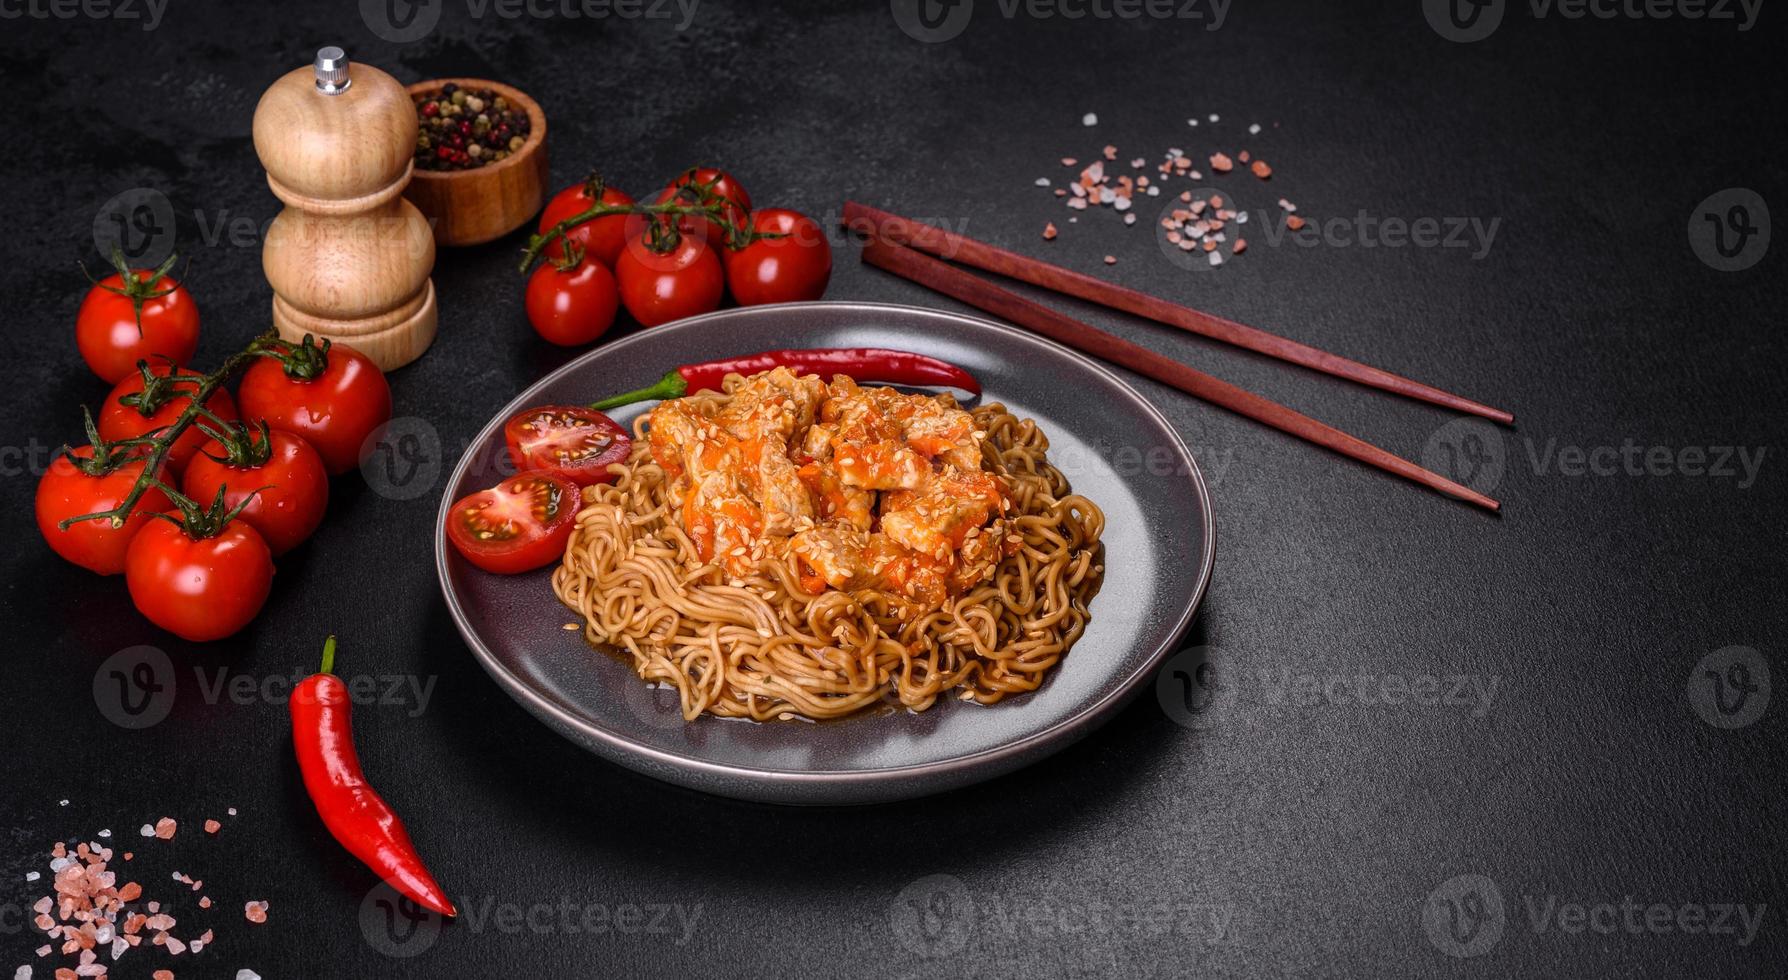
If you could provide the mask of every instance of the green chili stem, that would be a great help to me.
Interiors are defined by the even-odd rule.
[[[687,391],[687,382],[677,370],[673,369],[651,386],[607,398],[594,403],[589,407],[600,411],[650,399],[665,400],[682,397]]]

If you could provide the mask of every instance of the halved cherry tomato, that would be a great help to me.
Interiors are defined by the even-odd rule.
[[[41,533],[52,549],[67,560],[102,575],[115,575],[125,571],[125,558],[131,539],[153,520],[149,514],[170,509],[173,503],[158,487],[147,488],[123,526],[115,527],[107,520],[80,521],[63,530],[58,525],[63,519],[110,510],[122,503],[147,464],[142,460],[127,462],[101,476],[88,475],[65,456],[56,456],[38,484],[35,502],[36,520]],[[73,448],[74,456],[90,460],[95,453],[91,445]]]
[[[541,264],[530,276],[525,297],[525,308],[531,324],[542,338],[561,346],[575,346],[590,343],[602,336],[612,325],[618,310],[619,297],[614,277],[607,266],[585,255],[574,267],[562,270],[553,262]]]
[[[181,525],[155,518],[132,539],[126,556],[126,583],[136,608],[155,624],[186,639],[201,642],[224,638],[237,632],[254,618],[268,598],[274,570],[268,545],[252,527],[239,520],[228,521],[216,534],[194,540]],[[167,516],[178,519],[178,511]]]
[[[564,241],[570,240],[582,248],[586,254],[612,268],[625,243],[628,215],[612,215],[593,219],[576,226],[567,232],[563,239],[556,239],[545,247],[544,254],[550,261],[561,261],[564,256]],[[537,231],[542,234],[563,220],[587,210],[592,203],[586,182],[565,188],[555,195],[542,212]],[[632,197],[612,187],[605,187],[600,202],[609,205],[634,204]]]
[[[91,370],[110,385],[134,373],[138,360],[155,360],[157,354],[186,365],[196,352],[199,334],[199,311],[187,290],[165,272],[172,259],[158,270],[129,270],[109,275],[91,286],[77,314],[76,338],[79,351]],[[139,317],[135,301],[143,301]],[[131,282],[126,283],[123,272],[130,274]]]
[[[138,396],[145,390],[145,382],[141,371],[134,371],[116,384],[106,399],[97,420],[99,434],[104,440],[113,441],[142,437],[174,423],[187,408],[202,376],[181,368],[166,385],[166,396],[151,414],[144,414],[139,406],[124,403],[127,396]],[[172,472],[177,476],[207,438],[195,425],[190,426],[174,442],[165,458]],[[236,420],[236,406],[227,391],[219,386],[205,403],[208,410],[226,420]],[[149,370],[157,378],[170,378],[170,366],[165,363],[150,364]]]
[[[203,504],[210,504],[224,487],[226,507],[232,510],[254,493],[237,517],[259,532],[274,556],[284,554],[309,537],[319,526],[326,510],[329,493],[328,475],[322,456],[301,437],[277,429],[262,436],[251,432],[232,441],[232,446],[210,439],[188,464],[180,488],[185,495]]]
[[[527,409],[510,418],[505,425],[504,434],[510,457],[517,469],[549,472],[582,486],[611,483],[617,476],[608,472],[609,465],[626,461],[632,451],[632,440],[628,433],[605,414],[582,406],[551,405]]]
[[[581,506],[581,491],[575,483],[547,472],[531,471],[518,474],[492,487],[456,501],[447,517],[447,538],[466,559],[483,570],[506,574],[528,571],[557,561],[563,554]]]
[[[724,272],[720,261],[711,248],[696,236],[683,234],[674,248],[662,253],[652,251],[643,238],[631,238],[616,263],[616,277],[619,285],[621,302],[639,323],[649,327],[718,309],[724,293]]]
[[[714,168],[696,168],[679,176],[657,196],[654,203],[665,203],[682,191],[683,202],[688,204],[725,202],[722,211],[736,227],[743,228],[751,211],[751,200],[749,195],[734,177],[724,171]],[[679,227],[686,234],[700,234],[717,247],[724,242],[723,231],[718,224],[706,219],[686,216],[679,219]]]
[[[832,267],[831,249],[823,231],[815,221],[792,210],[773,208],[752,213],[751,228],[754,232],[781,236],[759,239],[741,249],[725,249],[724,256],[727,284],[734,299],[743,306],[819,299],[824,294]]]
[[[244,374],[238,393],[248,418],[265,419],[272,427],[300,435],[319,452],[332,476],[356,468],[367,437],[392,418],[391,388],[375,362],[347,345],[326,343],[326,348],[308,342],[291,345],[285,358],[259,358]]]

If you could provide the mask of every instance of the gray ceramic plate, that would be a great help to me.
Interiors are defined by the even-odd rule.
[[[1109,371],[1080,355],[1011,327],[968,316],[910,307],[861,303],[815,303],[721,311],[652,329],[592,351],[548,376],[517,397],[478,434],[447,484],[442,506],[500,480],[501,425],[511,413],[538,403],[587,403],[614,391],[649,383],[673,365],[776,348],[882,346],[924,352],[967,367],[983,382],[985,396],[1039,422],[1051,441],[1051,456],[1077,490],[1100,505],[1107,517],[1104,586],[1092,602],[1090,628],[1038,691],[987,707],[947,700],[920,714],[893,709],[825,723],[756,723],[705,718],[685,724],[671,692],[646,687],[627,666],[562,628],[576,617],[552,595],[549,569],[518,576],[488,575],[472,567],[448,546],[437,520],[436,560],[446,602],[464,637],[487,671],[524,707],[569,739],[633,770],[698,790],[759,801],[808,804],[869,803],[934,793],[1002,774],[1055,752],[1099,726],[1145,685],[1191,621],[1210,577],[1214,558],[1212,510],[1203,478],[1182,440],[1151,405]],[[647,406],[620,410],[615,419],[626,426]]]

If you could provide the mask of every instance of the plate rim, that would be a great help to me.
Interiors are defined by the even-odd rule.
[[[1137,694],[1138,686],[1168,655],[1198,615],[1213,575],[1216,548],[1214,508],[1202,469],[1185,440],[1160,409],[1105,364],[1078,351],[1029,331],[977,315],[908,304],[849,300],[824,300],[722,309],[640,331],[587,351],[518,391],[472,438],[445,482],[434,525],[435,572],[444,600],[464,643],[499,686],[533,714],[625,754],[666,767],[693,772],[707,779],[741,779],[774,785],[861,787],[900,782],[919,776],[944,776],[988,766],[989,778],[1005,771],[998,763],[1016,758],[1021,766],[1026,755],[1065,738],[1061,748],[1091,731]],[[528,394],[582,368],[588,361],[609,356],[661,331],[697,328],[712,321],[822,307],[843,312],[888,311],[967,322],[1050,349],[1101,375],[1172,437],[1172,445],[1188,465],[1188,479],[1200,504],[1202,544],[1195,584],[1189,600],[1159,646],[1107,694],[1038,732],[966,755],[900,766],[816,771],[783,769],[719,762],[643,744],[576,717],[534,689],[501,662],[477,634],[450,585],[445,520],[454,501],[453,489],[510,415],[521,408]]]

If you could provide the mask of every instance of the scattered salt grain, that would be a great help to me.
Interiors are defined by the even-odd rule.
[[[1209,264],[1214,267],[1219,266],[1224,262],[1221,253],[1214,251],[1208,253]]]
[[[1195,128],[1199,125],[1199,121],[1194,118],[1187,120],[1189,126]]]
[[[1127,225],[1134,225],[1136,221],[1136,215],[1133,213],[1124,215],[1124,223]]]
[[[176,820],[164,816],[155,823],[153,836],[165,840],[172,839],[175,835],[177,828]]]
[[[68,806],[70,802],[68,799],[63,799],[59,801],[59,806]]]
[[[1255,124],[1251,124],[1248,131],[1252,135],[1258,135],[1261,131],[1262,127],[1257,123]]]
[[[38,880],[41,876],[39,872],[32,871],[26,873],[25,878],[26,882],[33,882]]]
[[[1208,118],[1211,123],[1215,123],[1219,122],[1220,118],[1218,114],[1213,113],[1208,116]]]
[[[243,968],[238,971],[234,980],[263,980],[258,974],[249,969]]]
[[[14,975],[14,980],[30,980],[33,974],[31,966],[26,965],[16,968]]]
[[[1103,260],[1106,265],[1115,265],[1117,261],[1116,257],[1112,255],[1105,255]]]
[[[204,824],[205,831],[209,834],[216,834],[222,825],[214,819],[207,819]]]
[[[1040,177],[1034,182],[1035,186],[1042,187],[1049,187],[1051,183],[1048,177]]]
[[[269,906],[266,901],[249,901],[244,906],[246,919],[252,923],[260,924],[265,922],[267,918],[267,910]]]
[[[98,836],[101,838],[108,839],[112,836],[112,831],[109,829],[103,829],[98,832]]]
[[[1052,223],[1047,223],[1042,233],[1042,237],[1046,240],[1052,240],[1056,238],[1058,234],[1056,226]]]
[[[233,807],[227,808],[227,814],[233,817],[237,815],[237,809]]]
[[[139,829],[139,833],[142,837],[151,838],[155,836],[155,829],[152,825],[145,824]]]
[[[1089,112],[1084,115],[1082,119],[1083,126],[1090,127],[1097,125],[1098,119],[1097,114]]]

